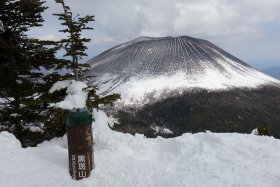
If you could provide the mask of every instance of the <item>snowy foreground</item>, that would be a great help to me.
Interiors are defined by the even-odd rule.
[[[94,140],[95,144],[94,149],[95,163],[96,167],[92,172],[89,178],[78,181],[71,180],[68,170],[67,141],[65,137],[55,139],[51,141],[43,143],[34,148],[21,149],[19,141],[13,135],[6,132],[0,133],[0,187],[7,187],[88,187],[150,187],[155,186],[178,187],[204,186],[211,187],[241,186],[264,187],[279,187],[280,183],[280,141],[271,137],[264,137],[232,133],[224,134],[209,133],[187,134],[176,138],[166,139],[159,137],[155,139],[149,139],[139,135],[133,136],[128,134],[124,134],[110,130],[107,125],[108,119],[104,112],[101,111],[93,113],[96,121],[93,124]]]

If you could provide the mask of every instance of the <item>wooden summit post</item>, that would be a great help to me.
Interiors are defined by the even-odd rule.
[[[91,171],[94,167],[93,150],[92,123],[92,115],[87,109],[81,108],[77,108],[79,109],[74,109],[69,112],[67,119],[67,137],[68,145],[69,167],[69,172],[73,179],[79,180],[85,178],[89,176]]]

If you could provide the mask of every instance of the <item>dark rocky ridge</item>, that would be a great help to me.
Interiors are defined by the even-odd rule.
[[[229,132],[250,133],[258,126],[264,127],[269,130],[269,134],[280,139],[280,88],[276,87],[263,87],[255,89],[235,89],[228,91],[210,91],[203,89],[198,89],[186,92],[180,95],[176,95],[150,104],[147,104],[142,107],[125,107],[117,111],[108,110],[113,117],[118,119],[118,124],[115,124],[113,129],[123,132],[128,132],[132,134],[139,133],[143,134],[149,137],[163,136],[164,137],[175,137],[187,132],[203,132],[207,130],[214,132]],[[153,125],[173,131],[173,134],[169,134],[162,131],[156,132],[151,126]]]

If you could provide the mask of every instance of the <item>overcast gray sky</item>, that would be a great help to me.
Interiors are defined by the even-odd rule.
[[[88,51],[89,57],[84,60],[89,59],[110,48],[121,43],[128,41],[140,36],[152,36],[156,37],[169,36],[180,36],[185,35],[205,39],[215,44],[249,64],[259,68],[274,66],[280,66],[280,0],[65,0],[74,14],[87,15],[94,15],[96,20],[91,26],[94,26],[94,31],[84,33],[93,40],[88,45]],[[62,28],[57,18],[51,14],[62,12],[61,6],[54,3],[54,0],[46,0],[46,5],[50,7],[44,14],[46,22],[43,28],[38,29],[31,31],[31,34],[42,39],[58,39],[64,35],[57,31]]]

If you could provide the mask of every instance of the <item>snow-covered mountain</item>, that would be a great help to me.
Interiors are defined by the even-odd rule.
[[[165,37],[161,38],[141,37],[113,48],[99,55],[90,61],[92,67],[91,74],[96,76],[103,86],[101,91],[112,91],[120,93],[126,101],[143,99],[143,95],[156,91],[182,89],[194,88],[194,87],[210,89],[225,89],[235,87],[256,87],[261,85],[276,84],[280,83],[279,81],[254,69],[237,58],[211,43],[207,41],[186,36],[180,37]]]
[[[183,36],[181,37],[165,37],[161,38],[141,37],[110,49],[93,58],[90,62],[92,67],[90,74],[95,75],[100,87],[100,94],[115,93],[120,93],[122,98],[111,111],[112,123],[117,130],[134,133],[143,133],[148,136],[167,134],[167,136],[176,136],[186,132],[197,132],[205,130],[210,130],[218,132],[249,132],[259,124],[273,128],[280,123],[277,106],[270,107],[277,103],[280,97],[280,81],[256,70],[247,64],[213,44],[204,40]]]

